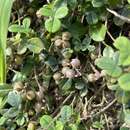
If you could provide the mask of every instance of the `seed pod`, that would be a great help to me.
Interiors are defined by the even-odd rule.
[[[27,130],[35,130],[35,124],[33,122],[29,122],[28,127],[27,125]]]
[[[36,113],[40,113],[42,110],[42,103],[37,102],[37,104],[36,102],[34,108],[36,112]]]
[[[75,71],[72,69],[68,69],[70,70],[67,70],[65,74],[67,78],[74,78],[75,76]]]
[[[35,97],[35,92],[31,90],[27,92],[26,95],[27,99],[29,100],[33,100]]]
[[[68,41],[63,41],[62,46],[64,48],[70,48],[70,42]]]
[[[44,97],[43,92],[44,91],[39,91],[37,92],[36,93],[36,100],[38,101],[42,101],[43,97]]]
[[[26,101],[27,97],[26,98],[26,93],[24,92],[22,92],[21,95],[23,101]]]
[[[88,81],[91,82],[97,81],[96,80],[95,74],[89,74],[88,77]]]
[[[71,69],[68,67],[63,67],[62,70],[62,75],[63,73],[65,77],[67,71]]]
[[[80,66],[80,60],[76,58],[71,60],[71,64],[73,68],[79,68]]]
[[[18,81],[19,82],[15,82],[13,86],[13,89],[19,92],[19,91],[23,90],[24,86],[22,82]]]
[[[29,116],[34,116],[35,113],[34,110],[29,110],[28,113]]]
[[[67,41],[69,41],[71,37],[71,33],[69,32],[63,32],[62,35],[62,40]]]
[[[54,43],[55,46],[57,47],[61,47],[63,43],[64,42],[60,39],[57,39]]]
[[[55,74],[54,72],[53,78],[55,81],[59,81],[61,78],[61,73],[57,72]]]
[[[56,35],[55,37],[51,39],[51,42],[55,42],[57,39],[61,39],[63,37]]]
[[[62,61],[62,66],[65,67],[70,65],[70,60],[69,59],[65,59],[63,60]]]

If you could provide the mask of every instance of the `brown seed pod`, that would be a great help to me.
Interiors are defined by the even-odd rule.
[[[68,41],[63,41],[62,43],[62,47],[65,48],[70,48],[70,42]]]
[[[65,77],[67,71],[71,69],[68,67],[63,67],[62,70],[62,75],[63,73]]]
[[[62,37],[57,35],[55,37],[51,39],[51,42],[54,42],[58,39],[62,39]]]
[[[62,35],[62,40],[67,41],[69,41],[71,37],[71,33],[69,32],[63,32]]]
[[[96,81],[96,77],[95,74],[89,74],[88,76],[88,80],[89,82],[93,82]]]
[[[60,72],[56,72],[55,74],[54,72],[53,78],[55,81],[59,81],[61,79],[61,75],[62,76]]]
[[[44,95],[43,91],[39,91],[37,92],[36,93],[36,100],[38,101],[42,101],[42,100],[44,96]]]
[[[63,40],[59,39],[57,39],[54,43],[55,46],[57,47],[61,47],[63,43]]]
[[[36,96],[34,91],[30,90],[26,93],[27,100],[28,99],[29,100],[33,100],[35,97]]]
[[[71,64],[73,68],[79,68],[80,66],[80,60],[77,58],[71,60]]]
[[[69,78],[74,78],[75,76],[75,71],[72,69],[70,69],[66,71],[66,77]]]
[[[15,82],[13,85],[13,89],[19,92],[19,91],[23,90],[24,86],[22,82],[18,81],[19,82]]]
[[[33,122],[29,122],[28,126],[27,127],[28,130],[35,130],[35,124]]]
[[[40,113],[42,110],[42,103],[38,102],[36,103],[35,104],[34,108],[36,112],[36,113]]]
[[[70,60],[68,59],[63,59],[62,62],[62,66],[65,67],[70,65]]]

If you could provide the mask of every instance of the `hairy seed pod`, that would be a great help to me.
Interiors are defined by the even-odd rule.
[[[71,64],[73,68],[79,68],[80,66],[80,60],[77,58],[71,60]]]
[[[67,70],[65,75],[66,75],[67,78],[74,78],[75,76],[75,71],[72,69],[68,69],[70,70]]]
[[[67,41],[69,41],[71,37],[71,33],[69,32],[63,32],[62,35],[62,40]]]
[[[35,97],[35,92],[31,90],[29,90],[26,94],[27,99],[29,100],[33,100]]]
[[[34,116],[35,113],[33,109],[32,111],[31,108],[28,112],[29,117],[30,116]]]
[[[67,71],[71,69],[68,67],[63,67],[62,69],[62,73],[65,77]]]
[[[63,43],[64,42],[60,39],[57,39],[54,43],[55,46],[57,47],[61,47]]]
[[[88,77],[88,81],[91,82],[97,81],[96,80],[95,74],[89,74]]]
[[[59,81],[61,79],[61,75],[62,76],[60,72],[56,72],[55,74],[54,72],[53,78],[55,81]]]
[[[24,86],[22,82],[18,81],[19,82],[15,82],[13,85],[13,89],[19,92],[19,91],[23,90]]]
[[[62,46],[64,48],[70,48],[70,42],[68,41],[63,41]]]
[[[70,60],[68,59],[63,59],[62,62],[62,66],[65,67],[70,65]]]

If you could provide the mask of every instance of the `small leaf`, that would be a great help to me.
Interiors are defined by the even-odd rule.
[[[90,26],[89,32],[92,39],[95,41],[99,42],[104,40],[106,34],[107,28],[103,23],[102,25]]]
[[[22,25],[23,23],[23,27],[28,28],[30,27],[31,22],[30,18],[24,18]]]
[[[78,130],[77,125],[75,124],[69,124],[69,125],[71,129],[72,130]]]
[[[103,51],[103,57],[107,57],[112,58],[114,54],[114,50],[110,47],[105,47],[105,49]]]
[[[72,110],[70,106],[66,105],[62,107],[60,112],[61,116],[61,121],[64,123],[68,121],[69,121],[70,118],[72,114]]]
[[[118,80],[119,84],[122,89],[126,91],[130,91],[130,73],[125,73],[127,74],[123,74]]]
[[[44,16],[52,16],[53,15],[53,11],[51,6],[49,5],[44,5],[43,7],[39,9],[38,13]]]
[[[59,19],[55,18],[56,19],[50,18],[46,20],[45,23],[45,28],[50,32],[54,33],[60,29],[61,25],[61,23]]]
[[[9,26],[8,30],[11,32],[15,32],[26,33],[30,32],[30,29],[28,28],[23,27],[25,26],[16,25],[18,24],[14,24],[10,26]]]
[[[18,108],[21,103],[21,96],[17,93],[13,91],[9,92],[7,99],[7,102],[12,106]]]
[[[56,129],[57,130],[63,130],[64,126],[62,122],[60,121],[56,121],[56,127],[55,125]]]
[[[130,50],[129,52],[130,48],[130,40],[127,38],[123,36],[118,37],[115,41],[114,44],[114,45],[118,50],[119,48],[120,54],[119,59],[119,63],[124,66],[129,65],[130,65]]]
[[[104,70],[105,70],[105,72],[109,75],[113,77],[117,77],[121,75],[122,71],[122,69],[117,65],[119,64],[112,59],[113,58],[106,57],[102,57],[98,59],[95,61],[95,64],[100,68]]]
[[[44,48],[43,42],[42,42],[40,38],[36,37],[32,38],[27,41],[29,42],[27,46],[29,50],[33,52],[34,53],[40,53]]]
[[[58,8],[55,13],[55,18],[59,18],[59,19],[63,18],[68,14],[68,10],[67,6],[63,6],[63,7]]]
[[[55,130],[54,127],[54,123],[52,117],[48,115],[45,115],[41,117],[40,120],[40,124],[43,129],[51,130]]]
[[[89,25],[90,24],[96,24],[98,22],[98,18],[97,14],[93,11],[90,11],[86,13],[86,19]]]
[[[129,109],[125,109],[127,110],[124,110],[124,114],[125,118],[124,117],[125,122],[129,127],[130,123],[130,110]]]
[[[72,85],[72,79],[68,79],[65,83],[62,88],[63,91],[66,91],[70,89]]]
[[[92,3],[93,7],[100,7],[104,5],[104,0],[92,0]]]

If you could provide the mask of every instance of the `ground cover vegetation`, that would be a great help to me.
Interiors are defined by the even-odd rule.
[[[130,130],[130,25],[130,0],[0,0],[0,130]]]

